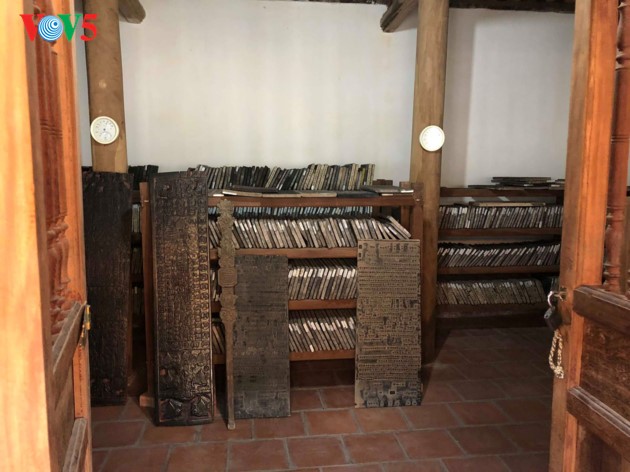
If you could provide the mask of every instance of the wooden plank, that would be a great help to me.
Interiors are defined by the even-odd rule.
[[[89,41],[85,43],[89,98],[90,121],[100,116],[107,116],[113,118],[117,123],[120,129],[119,138],[112,144],[102,145],[91,139],[92,151],[92,163],[94,172],[109,172],[128,173],[127,153],[122,64],[119,25],[119,0],[83,0],[84,14],[93,14],[98,16],[98,40]]]
[[[91,385],[91,396],[93,404],[125,404],[127,395],[128,358],[131,347],[131,249],[131,205],[132,177],[128,174],[85,172],[83,178],[87,285],[92,314],[92,328],[89,334],[92,348],[90,359]]]
[[[206,196],[207,182],[202,176],[183,173],[153,175],[150,182],[153,247],[155,308],[155,393],[156,397],[155,422],[161,425],[189,425],[212,422],[214,414],[210,301],[209,283],[208,232]]]
[[[479,316],[501,316],[508,317],[517,314],[538,314],[541,319],[548,306],[545,302],[541,304],[494,304],[482,305],[484,304],[472,305],[465,304],[457,305],[438,305],[437,310],[439,318],[454,318],[467,317],[472,314]]]
[[[586,390],[580,387],[576,387],[569,390],[568,394],[567,405],[568,411],[574,416],[580,418],[580,422],[584,423],[588,429],[594,432],[615,450],[619,452],[625,459],[630,459],[630,421],[619,414],[610,408],[596,397],[592,395]]]
[[[49,303],[47,282],[46,229],[43,212],[44,183],[42,177],[42,154],[39,130],[37,79],[34,45],[26,36],[19,15],[33,13],[32,1],[18,0],[0,3],[0,18],[4,25],[0,32],[0,68],[3,72],[0,81],[5,92],[0,99],[0,116],[4,122],[12,125],[0,127],[0,185],[3,194],[0,227],[3,240],[0,246],[0,259],[3,263],[3,269],[0,273],[0,296],[3,306],[3,314],[0,318],[0,413],[5,433],[0,444],[0,470],[21,471],[50,471],[51,467],[49,422],[47,409],[49,405],[50,379],[45,373],[51,369]],[[28,404],[28,408],[15,407]]]
[[[60,391],[68,373],[72,368],[74,360],[75,352],[83,323],[83,318],[85,306],[77,302],[73,306],[53,347],[52,359],[53,365],[53,371],[52,375],[53,381],[53,391],[57,392]]]
[[[503,238],[513,236],[536,236],[559,235],[562,233],[562,228],[487,228],[469,229],[439,229],[439,239],[448,238],[457,238],[480,237],[488,238],[495,237]]]
[[[91,426],[91,409],[90,388],[89,381],[90,377],[89,366],[89,337],[86,332],[86,335],[82,342],[76,347],[73,363],[73,378],[75,406],[75,418],[84,418]],[[91,429],[88,425],[87,432],[87,440],[86,451],[83,470],[88,471],[92,469],[92,444]]]
[[[477,197],[529,197],[552,197],[556,198],[564,196],[564,189],[558,188],[544,188],[540,189],[534,188],[512,188],[508,187],[492,188],[443,187],[440,189],[441,197],[446,198]]]
[[[575,0],[451,0],[451,8],[478,8],[498,10],[523,11],[553,12],[560,13],[572,13],[575,9]]]
[[[288,300],[288,261],[286,257],[278,256],[236,256],[237,277],[236,294],[237,317],[234,326],[234,384],[235,418],[246,418],[285,417],[290,415]]]
[[[630,301],[623,296],[607,292],[602,287],[593,287],[583,286],[577,288],[574,293],[574,312],[599,324],[630,336],[630,307]]]
[[[119,0],[118,10],[119,10],[120,19],[125,21],[129,23],[137,24],[142,23],[146,16],[146,12],[139,0]]]
[[[357,300],[355,299],[344,300],[340,299],[331,299],[327,300],[289,300],[288,306],[290,311],[311,310],[343,309],[355,309],[357,305]]]
[[[69,445],[67,450],[63,467],[63,472],[80,472],[84,470],[84,465],[87,452],[88,440],[88,421],[84,418],[79,418],[75,420]]]
[[[438,274],[443,275],[474,275],[497,274],[532,274],[555,273],[559,273],[560,267],[558,266],[490,266],[486,267],[438,267]]]
[[[418,5],[418,0],[392,0],[392,1],[382,18],[380,23],[383,31],[388,33],[395,32],[409,15],[415,11],[417,11]]]
[[[566,301],[559,301],[559,310],[565,322],[562,333],[565,340],[564,353],[565,379],[555,379],[552,415],[552,429],[550,449],[550,471],[576,470],[577,420],[566,412],[566,391],[578,385],[581,367],[581,350],[584,326],[582,318],[574,316],[572,309],[574,289],[581,285],[597,285],[601,283],[606,204],[606,192],[608,181],[610,140],[613,111],[615,50],[617,16],[617,2],[610,1],[584,0],[576,4],[572,84],[566,171],[565,201],[572,203],[565,206],[563,220],[560,286],[567,289]]]
[[[355,350],[334,350],[332,351],[326,351],[304,352],[291,352],[289,356],[290,361],[296,362],[299,361],[331,360],[338,359],[355,359]]]
[[[433,320],[436,305],[438,233],[438,220],[440,200],[441,150],[430,152],[424,150],[419,143],[419,135],[424,128],[429,125],[443,126],[446,72],[447,40],[449,0],[420,0],[418,6],[418,23],[412,133],[410,180],[424,185],[422,277],[422,312],[425,320]],[[434,353],[431,345],[426,345],[424,362],[431,362]]]
[[[151,211],[149,185],[146,181],[139,184],[140,192],[139,200],[141,207],[140,214],[141,222],[142,249],[143,267],[143,284],[145,327],[146,360],[147,376],[147,392],[140,396],[140,405],[144,407],[154,407],[155,362],[154,339],[154,297],[153,274],[153,257]]]
[[[353,206],[398,207],[412,207],[415,203],[412,193],[390,196],[378,196],[363,198],[319,197],[275,198],[231,196],[227,197],[208,197],[208,206],[212,207],[217,206],[220,201],[225,200],[229,200],[233,203],[234,207],[276,208],[289,207],[349,207]]]
[[[421,260],[421,243],[417,240],[401,242],[371,241],[359,241],[359,251],[357,263],[359,299],[357,304],[356,337],[355,407],[366,407],[419,405],[422,397],[422,387],[420,379],[421,359],[421,312],[420,308]]]

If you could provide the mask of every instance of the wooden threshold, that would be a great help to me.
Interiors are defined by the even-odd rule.
[[[464,228],[460,229],[443,229],[439,230],[439,238],[456,237],[498,237],[521,236],[544,236],[561,235],[562,231],[562,228]]]

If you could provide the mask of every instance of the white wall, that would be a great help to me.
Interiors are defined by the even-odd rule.
[[[250,0],[143,0],[148,16],[140,26],[121,23],[129,164],[159,164],[162,170],[183,169],[200,163],[214,165],[278,165],[292,168],[310,163],[375,162],[378,176],[404,181],[408,179],[410,148],[417,18],[411,18],[394,34],[381,33],[379,23],[384,6]],[[484,182],[494,174],[563,176],[566,146],[573,15],[451,10],[449,44],[443,185]],[[89,163],[89,140],[86,115],[81,118],[85,127],[83,146],[84,160]]]

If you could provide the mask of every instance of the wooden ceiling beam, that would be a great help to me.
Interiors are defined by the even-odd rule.
[[[450,8],[479,8],[500,10],[523,11],[554,12],[573,13],[575,10],[575,0],[450,0]]]
[[[414,11],[417,11],[418,7],[418,0],[393,0],[381,19],[381,27],[384,32],[393,32],[397,30],[405,19]]]
[[[139,24],[144,20],[146,16],[146,12],[139,0],[119,0],[119,13],[120,19],[129,23]]]

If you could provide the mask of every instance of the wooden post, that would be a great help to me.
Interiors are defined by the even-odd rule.
[[[422,302],[424,342],[423,351],[425,362],[431,362],[434,356],[435,344],[435,325],[437,270],[438,221],[440,197],[441,151],[427,152],[419,145],[419,135],[424,128],[429,125],[443,126],[446,68],[449,0],[420,0],[418,7],[419,20],[417,38],[416,75],[415,79],[410,178],[412,182],[422,183],[424,187],[422,277]]]
[[[147,382],[147,392],[141,395],[139,399],[140,406],[147,407],[154,407],[155,376],[154,378],[155,361],[154,338],[154,297],[153,274],[153,252],[151,218],[151,207],[149,189],[149,185],[146,181],[139,184],[141,205],[140,215],[141,221],[142,248],[143,268],[143,282],[145,326]]]
[[[609,165],[611,126],[613,111],[615,50],[615,33],[617,21],[617,1],[583,0],[576,3],[571,102],[567,156],[565,201],[562,240],[560,286],[566,288],[566,298],[558,303],[559,310],[565,322],[561,330],[564,338],[564,357],[565,379],[555,379],[553,397],[550,471],[555,472],[576,470],[576,453],[578,437],[577,420],[566,412],[567,390],[577,385],[580,378],[584,319],[573,312],[573,290],[580,285],[600,285],[602,280],[604,235]]]
[[[96,39],[86,42],[86,51],[88,79],[90,120],[103,115],[111,117],[118,123],[120,130],[120,136],[114,143],[107,145],[102,145],[92,140],[92,149],[93,171],[98,172],[115,172],[128,173],[126,138],[121,50],[119,27],[119,0],[84,0],[84,14],[94,14],[98,15],[95,23],[99,29]]]

